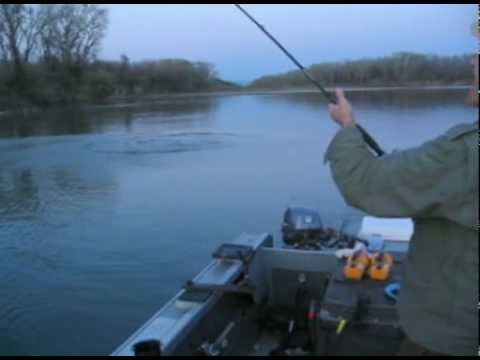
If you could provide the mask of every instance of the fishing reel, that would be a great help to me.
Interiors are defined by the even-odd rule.
[[[340,249],[345,248],[353,248],[355,244],[359,239],[330,228],[324,228],[319,213],[311,209],[300,207],[290,207],[284,212],[282,227],[282,236],[284,244],[288,247],[297,249],[310,250]]]

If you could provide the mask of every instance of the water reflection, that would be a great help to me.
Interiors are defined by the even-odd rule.
[[[109,194],[115,190],[115,186],[114,177],[105,169],[100,170],[101,178],[96,177],[93,179],[86,178],[87,174],[80,174],[70,170],[71,169],[58,169],[51,172],[48,178],[51,182],[49,189],[50,192],[66,194],[71,199],[72,195],[79,196],[87,196],[91,194],[98,196]]]
[[[60,169],[53,169],[47,173],[25,169],[6,168],[0,174],[0,224],[14,220],[24,220],[41,215],[50,216],[57,211],[62,212],[65,207],[69,208],[74,207],[90,194],[98,198],[105,194],[110,194],[115,188],[112,176],[105,178],[108,172],[101,169],[102,179],[95,178],[89,179],[76,174],[72,170]]]
[[[124,115],[124,122],[125,128],[127,132],[131,132],[132,130],[132,125],[134,118],[134,116],[132,108],[127,108]]]
[[[17,216],[21,216],[30,215],[36,212],[39,206],[40,202],[38,195],[38,185],[35,183],[34,178],[30,169],[21,169],[8,174],[4,173],[0,173],[0,215]]]
[[[217,98],[206,96],[196,98],[188,97],[176,99],[154,101],[149,103],[140,103],[82,108],[72,108],[31,114],[25,117],[14,115],[2,116],[0,123],[0,137],[21,138],[43,135],[53,135],[76,134],[95,133],[118,129],[131,132],[136,122],[152,121],[157,122],[180,121],[187,127],[200,120],[204,120],[216,108]]]
[[[417,110],[426,109],[430,110],[439,107],[443,107],[447,105],[465,105],[465,100],[468,90],[453,88],[451,89],[419,89],[415,90],[401,89],[395,89],[373,90],[369,91],[362,90],[346,91],[346,95],[353,105],[357,107],[373,107],[378,110],[383,109],[400,110],[413,109]],[[316,92],[300,92],[294,93],[278,94],[258,97],[267,102],[288,102],[296,104],[303,105],[318,109],[324,109],[326,105],[326,101],[320,93]]]

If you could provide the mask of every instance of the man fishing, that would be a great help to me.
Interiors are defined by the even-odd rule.
[[[334,179],[347,203],[372,215],[387,217],[413,217],[415,228],[405,263],[405,271],[398,303],[400,323],[406,334],[406,339],[400,348],[398,355],[478,355],[478,310],[479,278],[478,255],[479,246],[478,233],[478,120],[470,124],[457,125],[443,135],[416,148],[376,157],[368,149],[355,123],[354,113],[342,90],[337,90],[337,104],[330,104],[331,117],[342,127],[335,136],[328,148],[324,158],[329,162]],[[468,104],[478,107],[479,68],[478,57],[473,59],[474,75],[474,84],[468,96]],[[478,38],[478,24],[473,24],[472,30]]]
[[[374,215],[389,217],[413,217],[415,225],[415,231],[410,243],[399,300],[399,310],[400,322],[407,336],[397,355],[477,355],[478,351],[478,232],[478,120],[473,123],[455,126],[444,135],[413,149],[386,155],[376,142],[354,119],[352,108],[341,90],[337,90],[336,100],[279,42],[242,7],[235,4],[299,69],[308,81],[318,88],[329,102],[331,117],[343,127],[335,136],[326,152],[325,160],[329,161],[335,181],[347,203]],[[470,105],[478,107],[479,70],[478,55],[472,61],[474,69],[474,83],[467,100]],[[478,39],[478,24],[473,24],[472,30]]]

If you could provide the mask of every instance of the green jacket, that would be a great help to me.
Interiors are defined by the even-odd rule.
[[[326,152],[325,160],[329,161],[334,179],[347,203],[372,215],[383,217],[411,217],[414,221],[414,234],[410,242],[398,305],[400,323],[406,333],[413,341],[433,351],[455,355],[478,355],[478,312],[477,308],[479,292],[478,240],[478,123],[455,126],[443,135],[417,148],[396,152],[377,158],[367,148],[359,131],[354,127],[343,128],[337,133]]]

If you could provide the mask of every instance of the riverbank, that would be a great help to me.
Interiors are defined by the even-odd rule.
[[[120,96],[112,97],[100,103],[94,104],[90,104],[90,106],[98,106],[111,105],[136,102],[141,103],[179,98],[194,97],[212,97],[244,95],[268,95],[298,93],[314,93],[320,91],[314,87],[292,88],[283,89],[251,88],[243,88],[238,90],[222,91],[185,92],[183,93],[159,94],[154,94],[139,96]],[[457,90],[468,89],[470,85],[409,85],[407,86],[341,86],[343,90],[348,92],[367,91],[406,90]],[[335,92],[335,87],[325,87],[328,92]]]
[[[81,103],[76,105],[82,108],[97,108],[127,106],[149,103],[158,101],[198,97],[216,97],[246,95],[274,95],[304,93],[313,93],[318,92],[318,88],[310,87],[275,89],[250,88],[246,87],[237,90],[221,91],[212,91],[192,92],[166,93],[131,96],[112,96],[105,100],[98,102]],[[432,91],[439,90],[467,90],[470,86],[465,84],[447,85],[417,85],[395,86],[342,86],[341,88],[347,92],[357,92],[361,91],[366,92],[416,90]],[[20,110],[4,110],[0,111],[0,117],[17,113],[23,116],[35,112],[40,112],[46,110],[36,107],[27,107]],[[57,106],[49,107],[48,110],[52,110],[65,108],[70,106]],[[327,91],[332,92],[336,89],[333,87],[326,87]]]

